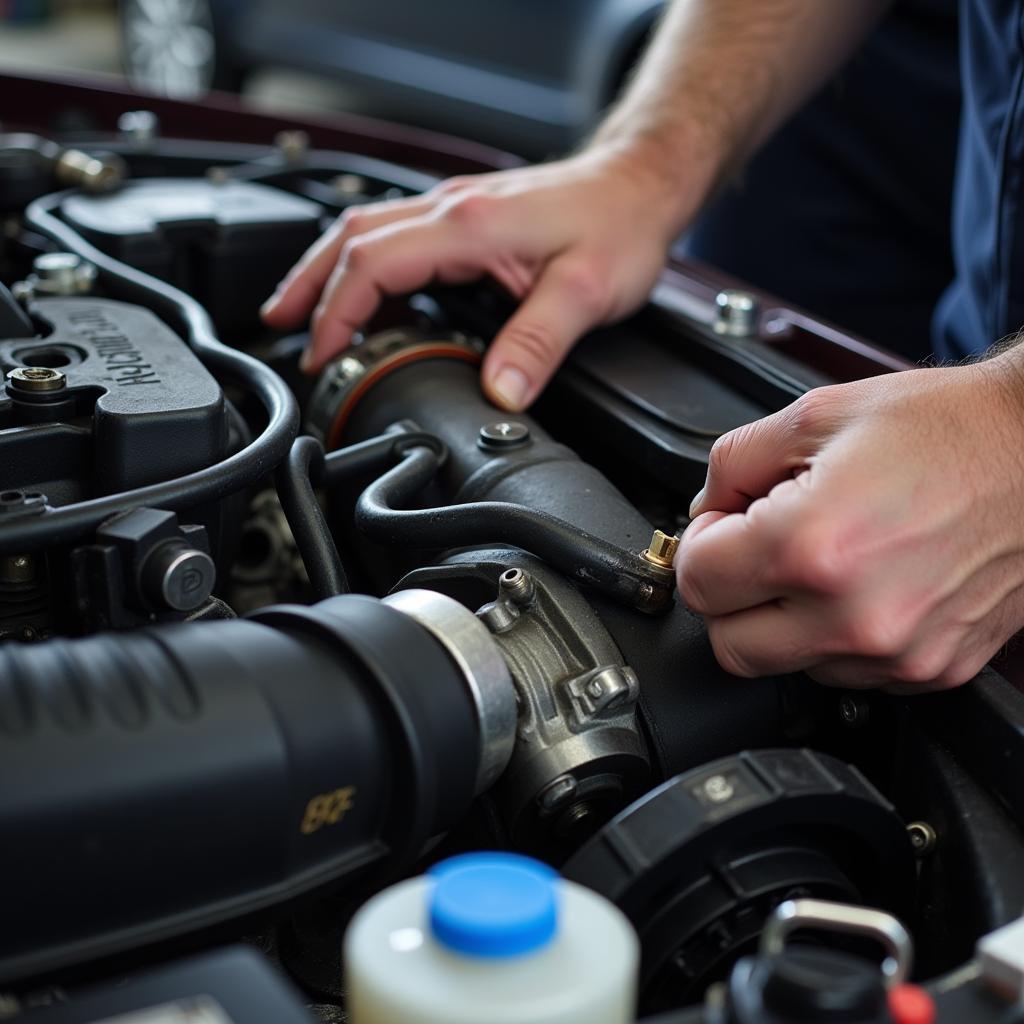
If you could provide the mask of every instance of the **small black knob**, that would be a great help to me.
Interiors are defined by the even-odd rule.
[[[160,545],[149,553],[142,568],[142,583],[147,599],[157,606],[183,612],[191,611],[202,605],[212,592],[216,578],[216,566],[210,555],[181,542],[170,541]]]
[[[744,1024],[755,1021],[765,1024],[796,1024],[800,1022],[819,1024],[890,1024],[884,980],[879,967],[867,960],[838,950],[795,947],[777,955],[743,959],[737,966],[730,982],[733,1019]]]

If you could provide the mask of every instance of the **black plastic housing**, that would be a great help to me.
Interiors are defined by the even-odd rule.
[[[82,236],[116,259],[168,282],[191,294],[205,307],[220,330],[229,332],[257,326],[256,309],[285,273],[317,237],[323,208],[318,204],[262,184],[235,180],[213,181],[200,178],[160,178],[130,182],[111,195],[70,194],[61,205],[62,215]]]
[[[65,374],[66,386],[58,391],[29,394],[8,386],[0,395],[0,488],[42,491],[55,506],[174,478],[224,459],[229,446],[229,417],[221,387],[181,338],[146,309],[106,298],[42,298],[33,305],[33,313],[49,332],[43,337],[0,340],[0,369],[4,373],[17,366],[50,366]]]

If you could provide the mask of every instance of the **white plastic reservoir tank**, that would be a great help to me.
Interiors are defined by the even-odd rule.
[[[639,944],[631,924],[613,904],[590,890],[560,878],[550,867],[526,857],[504,853],[475,853],[452,858],[434,867],[427,876],[411,879],[381,892],[360,909],[347,931],[344,947],[348,1010],[352,1024],[632,1024],[635,1018]]]

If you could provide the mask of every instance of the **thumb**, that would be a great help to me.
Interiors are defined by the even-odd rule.
[[[706,483],[691,504],[689,514],[692,519],[708,511],[743,512],[755,499],[765,496],[775,485],[793,477],[807,466],[808,460],[817,453],[824,439],[839,421],[838,410],[829,410],[830,403],[820,399],[830,388],[810,392],[786,408],[765,418],[740,427],[720,437],[711,448]]]
[[[483,369],[483,386],[489,397],[501,407],[511,411],[520,411],[532,403],[580,336],[603,319],[609,301],[597,276],[586,264],[563,257],[551,262],[537,280],[518,310],[498,334],[487,355]]]

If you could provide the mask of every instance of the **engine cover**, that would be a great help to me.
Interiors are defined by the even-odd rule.
[[[320,206],[273,187],[242,181],[213,182],[202,179],[152,179],[132,182],[112,195],[71,194],[62,204],[61,213],[86,238],[117,259],[179,287],[198,299],[223,331],[255,327],[253,297],[267,297],[282,276],[319,234]]]
[[[222,389],[185,343],[148,310],[115,300],[84,298],[41,298],[33,307],[33,315],[51,329],[46,337],[0,340],[0,366],[5,374],[20,366],[54,367],[64,376],[64,385],[49,391],[29,391],[10,379],[0,396],[0,489],[42,491],[51,505],[61,505],[176,477],[223,459],[229,443],[227,413]]]

